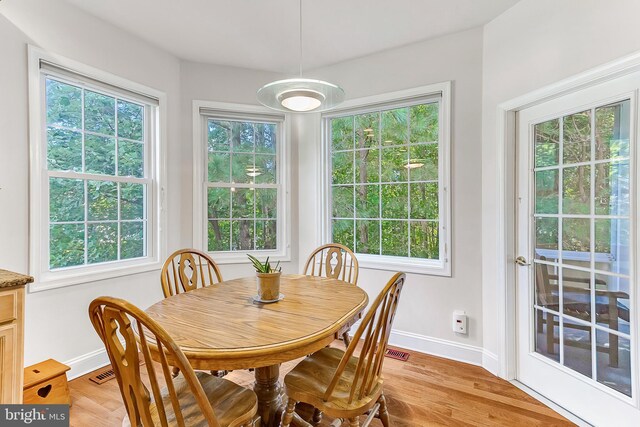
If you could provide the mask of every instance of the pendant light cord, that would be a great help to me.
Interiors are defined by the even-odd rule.
[[[299,0],[299,69],[300,77],[302,77],[302,72],[303,52],[302,31],[302,0]]]

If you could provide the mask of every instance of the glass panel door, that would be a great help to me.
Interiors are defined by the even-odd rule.
[[[640,75],[634,74],[559,97],[518,112],[517,179],[517,268],[516,272],[517,316],[517,376],[519,380],[547,398],[594,425],[636,425],[640,417],[640,402],[638,398],[638,333],[636,259],[636,189],[637,94],[640,87]]]
[[[630,103],[628,99],[551,119],[534,125],[535,227],[535,345],[536,352],[578,373],[631,397],[630,324],[630,202],[629,137]]]

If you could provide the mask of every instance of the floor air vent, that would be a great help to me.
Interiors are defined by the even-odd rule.
[[[387,348],[385,355],[386,356],[390,358],[399,360],[403,361],[407,361],[409,357],[410,354],[407,352],[389,348]]]
[[[110,380],[115,378],[115,374],[112,368],[108,368],[108,369],[103,370],[91,376],[89,379],[93,382],[99,385],[104,383]]]
[[[115,378],[115,374],[113,370],[110,366],[98,371],[93,375],[89,377],[91,381],[99,385],[104,383],[114,378]],[[140,366],[145,364],[144,359],[142,353],[139,353]]]

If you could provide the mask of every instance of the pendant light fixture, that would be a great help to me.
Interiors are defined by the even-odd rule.
[[[325,81],[302,78],[302,60],[303,56],[302,33],[302,0],[299,0],[299,69],[300,77],[271,82],[258,90],[257,97],[260,103],[272,109],[289,112],[314,112],[327,110],[341,103],[344,99],[344,90],[336,85]]]

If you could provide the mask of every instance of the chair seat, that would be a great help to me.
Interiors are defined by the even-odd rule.
[[[591,306],[590,297],[588,291],[584,293],[568,292],[564,293],[564,308],[579,318],[590,319],[589,311]],[[610,297],[599,295],[595,297],[596,307],[596,314],[597,320],[605,322],[609,320],[609,299]],[[619,301],[615,301],[618,312],[618,317],[626,322],[630,322],[630,312],[629,308]],[[558,311],[559,305],[557,304],[549,304],[545,307]]]
[[[201,384],[221,427],[232,427],[244,425],[257,413],[257,399],[253,392],[226,379],[216,377],[204,372],[195,372],[196,376]],[[190,389],[182,373],[180,373],[173,381],[186,425],[191,427],[208,426]],[[168,421],[170,426],[177,425],[167,388],[163,388],[161,392]],[[161,425],[156,405],[152,403],[149,408],[155,425]],[[130,424],[127,419],[122,426],[129,426]]]
[[[378,381],[372,393],[359,400],[355,399],[349,404],[349,396],[351,392],[356,367],[359,359],[355,357],[351,357],[329,401],[324,402],[323,397],[330,384],[344,354],[341,349],[328,347],[321,350],[307,357],[285,376],[286,394],[297,401],[310,404],[332,417],[349,417],[350,411],[356,416],[366,411],[375,405],[382,392],[382,380]]]

